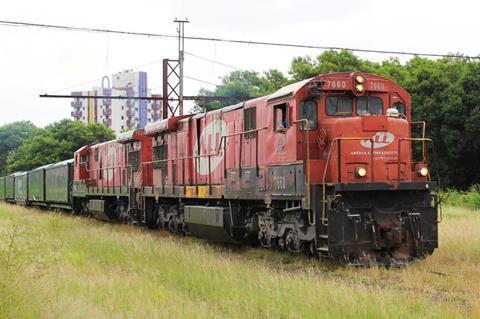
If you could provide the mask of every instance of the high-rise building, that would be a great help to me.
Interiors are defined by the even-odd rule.
[[[86,123],[101,123],[111,128],[117,133],[125,130],[141,128],[145,127],[149,123],[162,119],[162,100],[113,99],[85,98],[85,96],[120,96],[145,97],[150,96],[161,97],[161,95],[152,95],[147,86],[147,72],[135,72],[128,70],[122,72],[112,75],[112,85],[107,87],[95,87],[88,91],[81,91],[71,92],[75,96],[83,96],[84,98],[76,98],[71,104],[74,110],[70,113],[74,119]]]

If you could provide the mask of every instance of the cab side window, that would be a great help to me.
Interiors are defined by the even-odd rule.
[[[83,154],[85,155],[82,155],[80,160],[82,165],[85,165],[85,167],[88,163],[88,154]]]
[[[288,127],[288,108],[286,103],[278,105],[275,105],[273,110],[274,112],[274,131],[277,132],[285,132]]]
[[[311,100],[307,100],[300,103],[300,116],[299,116],[301,120],[307,120],[306,122],[302,122],[301,128],[305,130],[312,130],[317,128],[318,126],[317,105],[315,101]]]
[[[249,132],[247,131],[252,131],[256,129],[256,107],[252,107],[250,108],[244,109],[244,131],[249,133],[245,133],[244,136],[246,138],[252,138],[256,137],[256,132]]]
[[[393,108],[397,109],[399,113],[404,115],[405,117],[406,115],[405,104],[402,102],[397,102],[393,104],[392,107]]]
[[[131,167],[132,171],[139,171],[140,169],[140,152],[139,150],[137,151],[130,151],[128,155],[128,162]]]

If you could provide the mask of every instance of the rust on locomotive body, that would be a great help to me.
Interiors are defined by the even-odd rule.
[[[409,94],[394,81],[372,74],[357,72],[320,75],[285,87],[272,94],[210,112],[171,118],[147,125],[146,129],[124,134],[113,142],[81,148],[75,155],[74,192],[74,209],[114,219],[120,219],[155,227],[168,227],[171,231],[189,233],[219,241],[244,242],[257,242],[263,246],[330,257],[350,263],[401,263],[428,256],[438,246],[436,182],[431,180],[428,152],[431,141],[424,136],[424,123],[420,134],[414,134],[417,123],[411,120],[411,102]]]

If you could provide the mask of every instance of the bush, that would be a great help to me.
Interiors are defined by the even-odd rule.
[[[472,185],[468,191],[464,191],[450,190],[447,191],[448,196],[445,201],[445,204],[451,206],[462,207],[474,209],[480,209],[480,185]]]

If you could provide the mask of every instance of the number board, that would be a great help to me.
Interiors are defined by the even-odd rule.
[[[370,91],[388,91],[387,84],[385,81],[377,80],[370,80],[372,81],[367,81],[367,90]]]
[[[324,81],[326,83],[322,86],[324,90],[351,90],[352,86],[351,79],[344,79],[332,80],[328,79]]]

